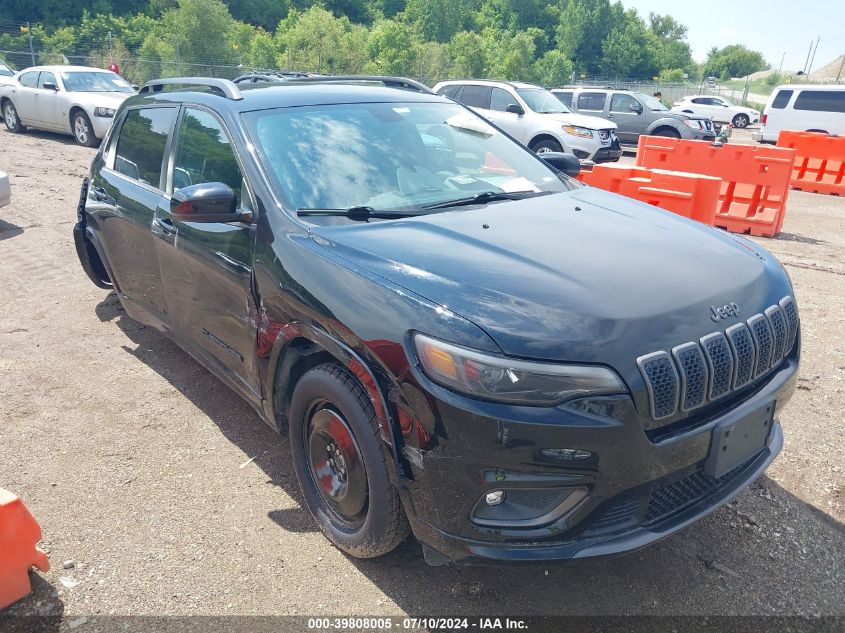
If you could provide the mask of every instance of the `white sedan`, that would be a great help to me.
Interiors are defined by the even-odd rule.
[[[25,69],[16,74],[9,83],[0,85],[0,110],[8,130],[19,133],[30,127],[72,135],[80,145],[95,146],[103,138],[111,123],[116,110],[124,100],[135,93],[131,85],[116,73],[92,67],[72,66],[39,66]]]
[[[715,122],[724,123],[732,123],[735,128],[743,128],[760,121],[760,112],[751,108],[735,105],[722,97],[709,95],[695,95],[686,97],[673,103],[672,111],[692,114],[709,118]]]

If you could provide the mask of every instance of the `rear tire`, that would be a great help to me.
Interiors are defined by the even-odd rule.
[[[733,126],[740,129],[747,127],[750,123],[750,120],[748,116],[740,113],[735,116],[732,121]]]
[[[545,139],[533,143],[528,147],[537,154],[541,154],[551,152],[562,152],[564,151],[561,145],[557,141],[549,139]]]
[[[10,100],[6,100],[3,104],[2,109],[3,118],[7,129],[11,132],[16,133],[23,133],[26,128],[21,123],[14,105]]]
[[[81,110],[77,110],[72,113],[71,122],[73,135],[77,143],[86,147],[93,147],[97,145],[98,140],[94,134],[90,120],[85,112]]]
[[[321,364],[305,373],[296,385],[290,407],[290,442],[293,464],[307,507],[323,534],[338,548],[356,558],[371,558],[383,555],[395,549],[409,534],[409,526],[396,488],[391,484],[377,417],[367,393],[353,375],[338,364]]]

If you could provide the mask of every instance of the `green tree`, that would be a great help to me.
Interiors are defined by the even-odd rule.
[[[644,23],[635,10],[630,10],[624,14],[623,24],[608,35],[604,43],[603,52],[603,58],[600,64],[601,71],[606,75],[624,78],[635,77],[652,77],[658,69],[655,63],[653,49],[650,45],[649,34]]]
[[[535,74],[539,82],[544,85],[550,87],[558,86],[570,83],[573,70],[573,64],[561,50],[553,49],[546,52],[535,64]]]
[[[186,70],[193,68],[192,72],[209,72],[216,74],[214,66],[235,63],[238,57],[237,50],[232,47],[231,38],[235,23],[224,3],[219,0],[178,0],[178,7],[165,12],[162,17],[162,27],[160,35],[167,46],[172,49],[178,61],[184,60],[185,64],[199,64],[200,66],[188,66]]]
[[[396,75],[414,74],[415,50],[418,41],[410,25],[398,20],[384,19],[376,22],[370,31],[367,43],[367,48],[370,60],[367,66],[368,70],[377,74]]]
[[[472,0],[408,0],[404,15],[412,24],[416,26],[424,39],[444,43],[450,41],[453,36],[467,25]]]
[[[768,67],[761,53],[749,49],[743,45],[730,45],[720,49],[714,47],[708,52],[703,71],[706,76],[718,76],[724,79],[728,79],[732,77],[742,77],[757,71],[763,70]]]
[[[448,46],[448,51],[451,61],[451,75],[457,77],[480,78],[486,76],[488,67],[488,60],[482,37],[478,33],[471,31],[462,31],[453,37]]]

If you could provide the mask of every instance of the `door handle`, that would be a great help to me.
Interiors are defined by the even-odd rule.
[[[110,199],[110,197],[104,188],[97,186],[89,188],[95,200],[102,202],[104,202]]]
[[[177,233],[177,229],[172,220],[166,218],[156,217],[153,221],[153,225],[160,230],[163,235],[168,236],[173,235]]]

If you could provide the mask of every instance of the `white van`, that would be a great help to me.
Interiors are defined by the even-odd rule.
[[[761,118],[762,128],[751,135],[755,140],[765,143],[775,143],[781,130],[810,131],[818,131],[841,135],[845,134],[845,85],[783,85],[775,88],[768,101]]]

